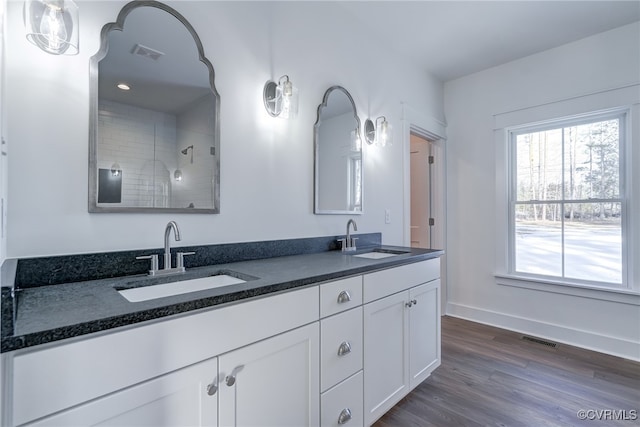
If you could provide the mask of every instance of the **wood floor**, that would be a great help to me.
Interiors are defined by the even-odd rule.
[[[431,376],[375,423],[373,427],[399,427],[528,426],[534,427],[553,426],[621,426],[625,427],[640,426],[640,363],[560,344],[553,348],[543,344],[523,340],[521,334],[446,316],[442,320],[442,364]],[[587,420],[579,420],[579,411],[586,411]]]

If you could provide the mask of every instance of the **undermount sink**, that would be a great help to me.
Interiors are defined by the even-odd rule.
[[[127,289],[118,290],[118,292],[130,302],[140,302],[165,297],[178,295],[198,291],[205,290],[237,284],[246,282],[247,281],[228,274],[218,274],[210,276],[194,279],[185,280],[149,286],[143,286]]]
[[[408,253],[405,251],[398,251],[382,249],[375,249],[371,251],[364,253],[353,255],[355,257],[371,259],[381,259],[395,256]]]

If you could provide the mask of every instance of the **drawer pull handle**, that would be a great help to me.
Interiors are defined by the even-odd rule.
[[[350,302],[351,300],[351,296],[349,292],[345,290],[343,291],[341,291],[337,298],[337,302],[340,304]]]
[[[350,353],[352,351],[350,343],[348,341],[344,341],[346,342],[341,343],[338,350],[337,354],[341,357],[346,355]]]
[[[352,414],[349,408],[344,408],[341,412],[338,418],[338,424],[343,425],[341,424],[345,424],[352,419]]]
[[[217,382],[217,377],[213,382],[207,385],[206,390],[208,395],[211,396],[215,395],[218,389]]]

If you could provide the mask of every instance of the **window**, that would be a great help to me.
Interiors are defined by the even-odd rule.
[[[541,276],[573,283],[593,283],[610,286],[626,286],[626,250],[624,242],[626,213],[626,200],[624,180],[624,158],[625,114],[617,112],[524,127],[510,131],[510,166],[509,201],[510,212],[509,225],[509,269],[511,273],[527,276]]]

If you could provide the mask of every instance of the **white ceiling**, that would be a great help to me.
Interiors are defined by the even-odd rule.
[[[390,49],[408,57],[443,81],[447,81],[577,40],[640,20],[640,0],[612,1],[514,1],[423,1],[359,1],[334,3],[353,19],[365,31],[377,40],[382,48]]]

